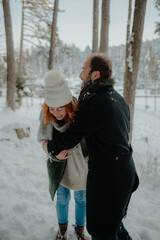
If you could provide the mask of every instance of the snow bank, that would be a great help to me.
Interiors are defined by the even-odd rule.
[[[0,240],[53,240],[57,231],[57,220],[55,206],[55,202],[51,201],[48,190],[48,179],[44,152],[43,152],[39,143],[37,143],[36,136],[39,123],[39,114],[41,107],[41,100],[37,99],[33,99],[33,105],[29,104],[24,101],[21,109],[14,112],[8,109],[3,109],[3,102],[0,103],[0,150],[1,148],[0,160]],[[129,208],[127,217],[124,222],[130,234],[134,240],[160,240],[160,203],[159,199],[160,193],[160,171],[159,166],[160,162],[159,151],[160,139],[159,116],[159,112],[154,115],[153,112],[146,112],[141,108],[141,104],[137,101],[135,116],[133,138],[133,145],[135,162],[141,179],[141,183],[138,189],[133,195]],[[74,202],[72,194],[69,213],[69,224],[68,239],[75,239],[73,226],[74,222]],[[31,134],[29,138],[18,139],[14,129],[18,127],[29,127],[31,128]],[[148,164],[147,159],[152,162],[157,155],[157,164],[156,171],[152,169],[148,174],[144,173],[151,170],[145,170]]]

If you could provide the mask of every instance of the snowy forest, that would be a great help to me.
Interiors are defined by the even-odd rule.
[[[51,69],[58,69],[63,73],[74,96],[78,97],[81,87],[81,82],[79,75],[85,59],[92,53],[102,53],[111,58],[113,65],[113,76],[116,82],[114,87],[124,98],[130,107],[131,117],[131,127],[130,140],[133,146],[135,162],[140,179],[140,185],[131,202],[127,216],[124,221],[134,240],[160,240],[160,203],[159,199],[160,193],[160,136],[160,37],[160,21],[155,26],[156,39],[142,42],[147,0],[135,0],[133,9],[133,0],[128,0],[128,19],[126,19],[126,44],[117,46],[109,46],[110,6],[111,0],[93,0],[93,6],[91,10],[93,15],[92,46],[86,46],[83,51],[74,44],[67,44],[59,37],[57,24],[57,20],[64,10],[59,8],[59,0],[21,0],[22,10],[20,46],[15,49],[13,41],[13,28],[11,16],[10,0],[0,0],[0,7],[3,11],[3,15],[0,19],[0,25],[5,27],[0,29],[0,43],[5,42],[5,51],[0,49],[0,147],[1,151],[0,164],[0,240],[40,240],[55,239],[57,228],[57,223],[55,207],[56,203],[51,201],[48,191],[48,179],[45,159],[45,154],[37,140],[37,131],[39,124],[39,115],[44,99],[44,74]],[[72,195],[70,211],[69,239],[76,239],[73,232],[74,216],[74,201]],[[160,0],[153,0],[155,8],[160,16]],[[23,47],[25,42],[30,43],[30,48]]]

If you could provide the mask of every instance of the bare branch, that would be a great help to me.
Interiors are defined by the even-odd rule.
[[[26,41],[36,46],[38,46],[38,45],[29,40],[24,38],[24,41]]]

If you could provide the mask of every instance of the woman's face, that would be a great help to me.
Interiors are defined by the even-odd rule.
[[[67,113],[65,107],[49,107],[49,110],[52,115],[58,120],[62,120],[66,115]]]

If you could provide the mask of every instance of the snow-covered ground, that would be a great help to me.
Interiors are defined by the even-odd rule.
[[[55,206],[55,202],[51,201],[48,191],[48,179],[45,159],[45,155],[36,139],[36,136],[39,123],[38,119],[41,106],[42,100],[38,99],[33,99],[33,106],[30,99],[24,99],[21,108],[14,112],[8,109],[4,108],[4,99],[1,98],[0,105],[0,240],[54,240],[57,230],[57,220]],[[160,240],[160,147],[160,98],[157,98],[157,113],[154,112],[154,101],[152,97],[148,99],[149,108],[145,112],[143,98],[137,98],[135,106],[133,140],[134,158],[140,178],[140,185],[138,189],[133,195],[129,208],[127,217],[124,222],[133,240]],[[69,217],[69,224],[68,239],[72,240],[76,239],[73,231],[74,217],[74,202],[72,196],[70,204]],[[30,137],[26,137],[20,140],[17,135],[14,129],[20,127],[25,128],[30,127]]]

